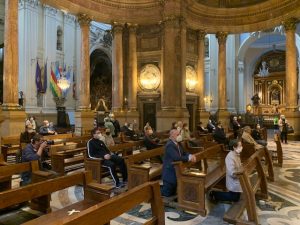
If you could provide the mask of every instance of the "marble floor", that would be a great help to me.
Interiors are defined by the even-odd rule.
[[[300,142],[291,141],[287,144],[282,144],[284,159],[282,168],[274,166],[275,178],[275,182],[268,183],[269,193],[269,199],[264,202],[257,202],[257,209],[261,225],[300,225]],[[207,202],[209,214],[205,217],[183,211],[180,211],[175,208],[169,206],[165,206],[165,217],[167,225],[175,224],[182,225],[194,225],[198,224],[205,225],[209,225],[228,224],[222,220],[224,212],[231,206],[228,204],[221,203],[215,204]],[[151,214],[150,205],[145,203],[138,206],[128,212],[123,214],[111,222],[112,225],[126,224],[135,225],[141,224],[147,221]],[[51,204],[53,210],[56,210],[76,202],[83,198],[82,188],[76,186],[53,193]],[[8,212],[0,212],[0,225],[4,225],[19,224],[36,217],[41,214],[26,207],[17,210]],[[270,139],[268,142],[268,148],[271,150],[276,148],[275,142]]]

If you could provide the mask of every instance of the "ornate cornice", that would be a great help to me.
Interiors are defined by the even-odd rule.
[[[91,1],[95,2],[108,6],[120,8],[133,9],[147,8],[151,8],[162,5],[164,4],[166,0],[137,0],[139,1],[133,0],[124,1],[116,0],[93,0]]]
[[[57,9],[47,5],[44,5],[44,10],[46,15],[52,16],[56,16],[58,12],[58,10]]]
[[[79,14],[78,17],[78,22],[80,25],[81,26],[87,25],[89,26],[91,21],[93,20],[86,14]]]
[[[25,7],[26,5],[31,7],[33,8],[37,8],[39,4],[39,0],[19,0],[19,8]]]
[[[136,33],[137,31],[138,25],[136,24],[127,23],[128,28],[130,33]]]
[[[226,42],[228,34],[228,32],[217,32],[216,35],[217,40],[218,38],[218,43],[221,44],[227,43]]]
[[[288,20],[282,22],[283,25],[286,31],[295,31],[296,29],[297,24],[298,20],[295,18],[291,18],[287,19]]]

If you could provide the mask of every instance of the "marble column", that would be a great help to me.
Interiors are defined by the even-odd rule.
[[[286,34],[286,90],[285,94],[286,98],[285,100],[286,104],[286,111],[295,111],[297,107],[297,64],[296,45],[295,38],[296,24],[297,20],[293,18],[290,19],[284,22],[284,26]]]
[[[3,103],[2,108],[9,110],[14,110],[19,108],[18,99],[18,80],[19,66],[18,68],[19,63],[18,59],[19,55],[18,42],[18,0],[5,0],[5,15],[4,38],[4,54],[5,58],[3,68],[4,66],[3,73]]]
[[[205,103],[204,99],[205,95],[205,48],[205,35],[206,35],[205,31],[201,30],[199,30],[197,35],[198,45],[198,50],[197,71],[197,75],[198,81],[197,85],[198,101],[197,118],[197,122],[203,121],[204,124],[208,119],[209,115],[209,114],[205,109]]]
[[[122,110],[123,104],[123,75],[124,77],[123,70],[123,24],[115,23],[114,22],[112,29],[113,36],[112,47],[112,75],[113,79],[112,86],[112,108],[113,112],[119,112]]]
[[[79,98],[79,104],[76,110],[75,115],[75,133],[78,135],[83,135],[88,134],[93,127],[93,122],[94,114],[90,108],[90,67],[89,42],[90,24],[91,20],[89,16],[85,14],[79,14],[78,17],[78,21],[80,25],[81,31],[81,60],[80,71]]]
[[[216,34],[216,38],[218,39],[219,48],[218,57],[218,106],[219,110],[226,110],[227,108],[227,104],[226,99],[227,101],[226,84],[226,45],[227,35],[229,35],[225,32],[219,32]]]
[[[223,32],[219,32],[215,35],[218,40],[219,47],[218,58],[218,113],[217,111],[218,120],[221,121],[224,128],[228,128],[229,126],[229,113],[227,110],[227,102],[226,73],[227,69],[226,68],[226,42],[228,34],[229,33]]]
[[[186,67],[186,23],[183,17],[170,16],[166,18],[163,24],[163,44],[162,69],[161,98],[161,110],[157,112],[157,130],[164,130],[169,129],[170,125],[173,121],[180,120],[188,123],[188,113],[186,107],[186,83],[185,79]]]
[[[18,31],[18,14],[19,0],[5,0],[5,15],[4,38],[4,54],[5,56],[3,74],[3,102],[2,109],[0,117],[1,125],[1,136],[12,135],[19,135],[24,129],[24,122],[26,115],[24,110],[22,110],[18,103],[18,88],[19,66]]]
[[[80,14],[78,17],[78,21],[80,25],[81,31],[81,75],[79,93],[79,103],[78,110],[84,111],[89,110],[90,110],[90,68],[89,39],[90,25],[91,19],[85,14]]]
[[[291,18],[283,22],[286,34],[286,85],[285,98],[286,106],[284,114],[289,124],[293,126],[295,132],[293,134],[289,134],[288,137],[289,140],[293,139],[294,140],[300,140],[300,113],[297,109],[298,105],[297,91],[298,93],[297,84],[297,62],[296,45],[295,36],[296,26],[298,21],[294,18]]]
[[[137,42],[136,35],[137,25],[133,25],[129,24],[128,29],[129,27],[129,56],[128,77],[129,75],[128,84],[128,103],[129,111],[136,111],[137,109],[137,59]]]
[[[245,101],[244,84],[244,62],[242,61],[238,61],[238,112],[241,113],[245,113]]]

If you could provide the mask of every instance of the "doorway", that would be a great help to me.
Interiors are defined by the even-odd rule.
[[[149,122],[151,126],[155,131],[156,129],[156,103],[144,103],[143,106],[143,120],[142,129],[146,123]]]

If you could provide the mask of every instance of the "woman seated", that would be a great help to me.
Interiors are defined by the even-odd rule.
[[[251,135],[256,142],[261,145],[266,146],[267,146],[267,141],[263,140],[263,138],[261,136],[260,128],[260,124],[257,124],[254,130],[252,130]]]

